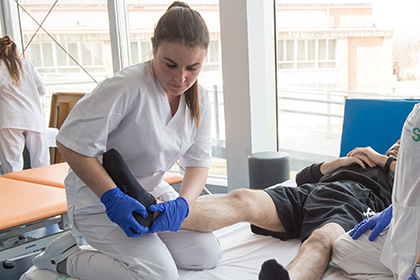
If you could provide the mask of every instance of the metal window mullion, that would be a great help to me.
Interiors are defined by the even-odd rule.
[[[298,40],[296,39],[291,40],[293,41],[294,53],[293,61],[294,69],[295,69],[299,68],[297,67],[298,63]]]
[[[125,0],[107,0],[110,31],[111,51],[112,55],[113,69],[114,73],[118,72],[125,67],[129,66],[131,57],[130,50],[129,34],[128,25],[127,6]]]
[[[0,12],[2,32],[2,36],[6,35],[6,34],[11,36],[17,45],[19,50],[22,51],[23,49],[23,39],[22,34],[20,31],[19,12],[18,3],[13,0],[1,0],[0,3],[1,12]]]
[[[57,52],[56,45],[52,43],[51,44],[52,48],[51,52],[52,50],[52,56],[54,71],[54,73],[58,73],[59,72],[58,70],[59,66],[57,56]]]

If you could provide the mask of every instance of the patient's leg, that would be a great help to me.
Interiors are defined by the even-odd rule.
[[[142,187],[131,173],[129,169],[124,160],[118,151],[114,149],[111,149],[103,154],[103,166],[112,179],[115,183],[123,192],[139,201],[143,205],[147,208],[151,205],[156,203],[156,199]],[[152,224],[154,216],[154,212],[148,211],[148,217],[144,218],[139,214],[137,212],[133,212],[133,215],[139,223],[143,226],[148,227]]]
[[[270,260],[265,261],[262,266],[261,270],[259,274],[259,280],[290,280],[289,275],[286,269],[274,259],[270,259]]]
[[[270,196],[264,190],[236,189],[226,195],[220,197],[200,199],[196,201],[189,214],[181,226],[182,229],[186,229],[207,232],[216,230],[240,222],[248,222],[268,230],[279,232],[284,232],[284,229],[278,217],[275,205]]]
[[[344,229],[339,225],[335,223],[329,223],[314,231],[302,245],[298,254],[286,268],[292,280],[319,280],[326,270],[331,258],[333,242],[345,232]]]

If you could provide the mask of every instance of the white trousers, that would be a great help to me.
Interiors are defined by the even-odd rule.
[[[19,171],[23,169],[23,151],[26,144],[30,156],[31,168],[45,166],[50,164],[49,150],[47,140],[45,133],[38,132],[19,129],[8,128],[0,129],[0,158],[3,174],[11,172]]]
[[[72,277],[88,280],[143,279],[178,279],[178,269],[200,270],[214,268],[218,263],[221,257],[221,249],[218,241],[213,233],[204,233],[182,230],[175,232],[164,232],[156,234],[145,234],[137,238],[127,237],[117,224],[111,222],[105,213],[87,214],[73,213],[73,224],[83,237],[94,249],[81,249],[67,258],[67,273]]]
[[[331,261],[333,265],[338,267],[345,276],[350,279],[359,279],[364,280],[368,279],[383,280],[388,280],[395,279],[390,269],[380,262],[380,258],[384,242],[388,232],[388,227],[377,237],[374,242],[368,240],[371,230],[368,230],[357,239],[353,240],[351,236],[347,233],[344,234],[335,241],[333,248],[332,260]]]

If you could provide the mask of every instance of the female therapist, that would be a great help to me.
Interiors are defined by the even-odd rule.
[[[207,92],[197,84],[197,78],[203,64],[209,42],[209,34],[205,23],[198,12],[181,2],[174,2],[156,24],[152,40],[153,60],[128,67],[111,78],[100,83],[92,93],[84,97],[72,110],[57,136],[57,146],[72,169],[65,180],[69,216],[74,226],[93,249],[87,250],[79,248],[74,237],[69,233],[62,235],[48,245],[45,251],[32,261],[36,267],[54,270],[76,278],[88,279],[178,279],[177,268],[200,270],[215,267],[221,256],[220,246],[214,235],[178,230],[205,184],[211,162],[211,127],[210,104]],[[121,154],[130,170],[139,183],[158,200],[163,201],[159,216],[153,225],[160,230],[156,233],[149,233],[147,228],[133,220],[133,210],[144,217],[148,215],[145,206],[123,193],[116,185],[101,164],[102,154],[111,149],[115,149]],[[162,179],[164,173],[169,170],[178,159],[185,168],[184,178],[179,194]]]

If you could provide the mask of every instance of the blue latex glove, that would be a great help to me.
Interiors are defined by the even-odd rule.
[[[154,233],[160,231],[178,231],[181,225],[184,220],[188,215],[189,211],[189,206],[184,197],[179,197],[175,200],[169,201],[162,203],[156,204],[149,206],[149,210],[155,212],[161,212],[157,218],[150,227],[148,233]]]
[[[105,192],[102,196],[100,200],[104,204],[106,209],[106,213],[111,221],[119,225],[124,231],[128,237],[138,237],[147,232],[148,228],[140,225],[135,219],[133,215],[134,211],[140,214],[145,219],[148,215],[147,210],[141,203],[129,196],[123,192],[118,188],[114,188]]]
[[[369,229],[373,229],[369,237],[369,241],[374,241],[377,237],[389,224],[392,218],[392,205],[381,212],[377,213],[373,216],[363,221],[354,227],[354,229],[349,232],[350,236],[354,239],[356,239],[364,232]]]
[[[417,279],[414,274],[415,273],[411,273],[410,278],[409,276],[408,280],[417,280]]]

